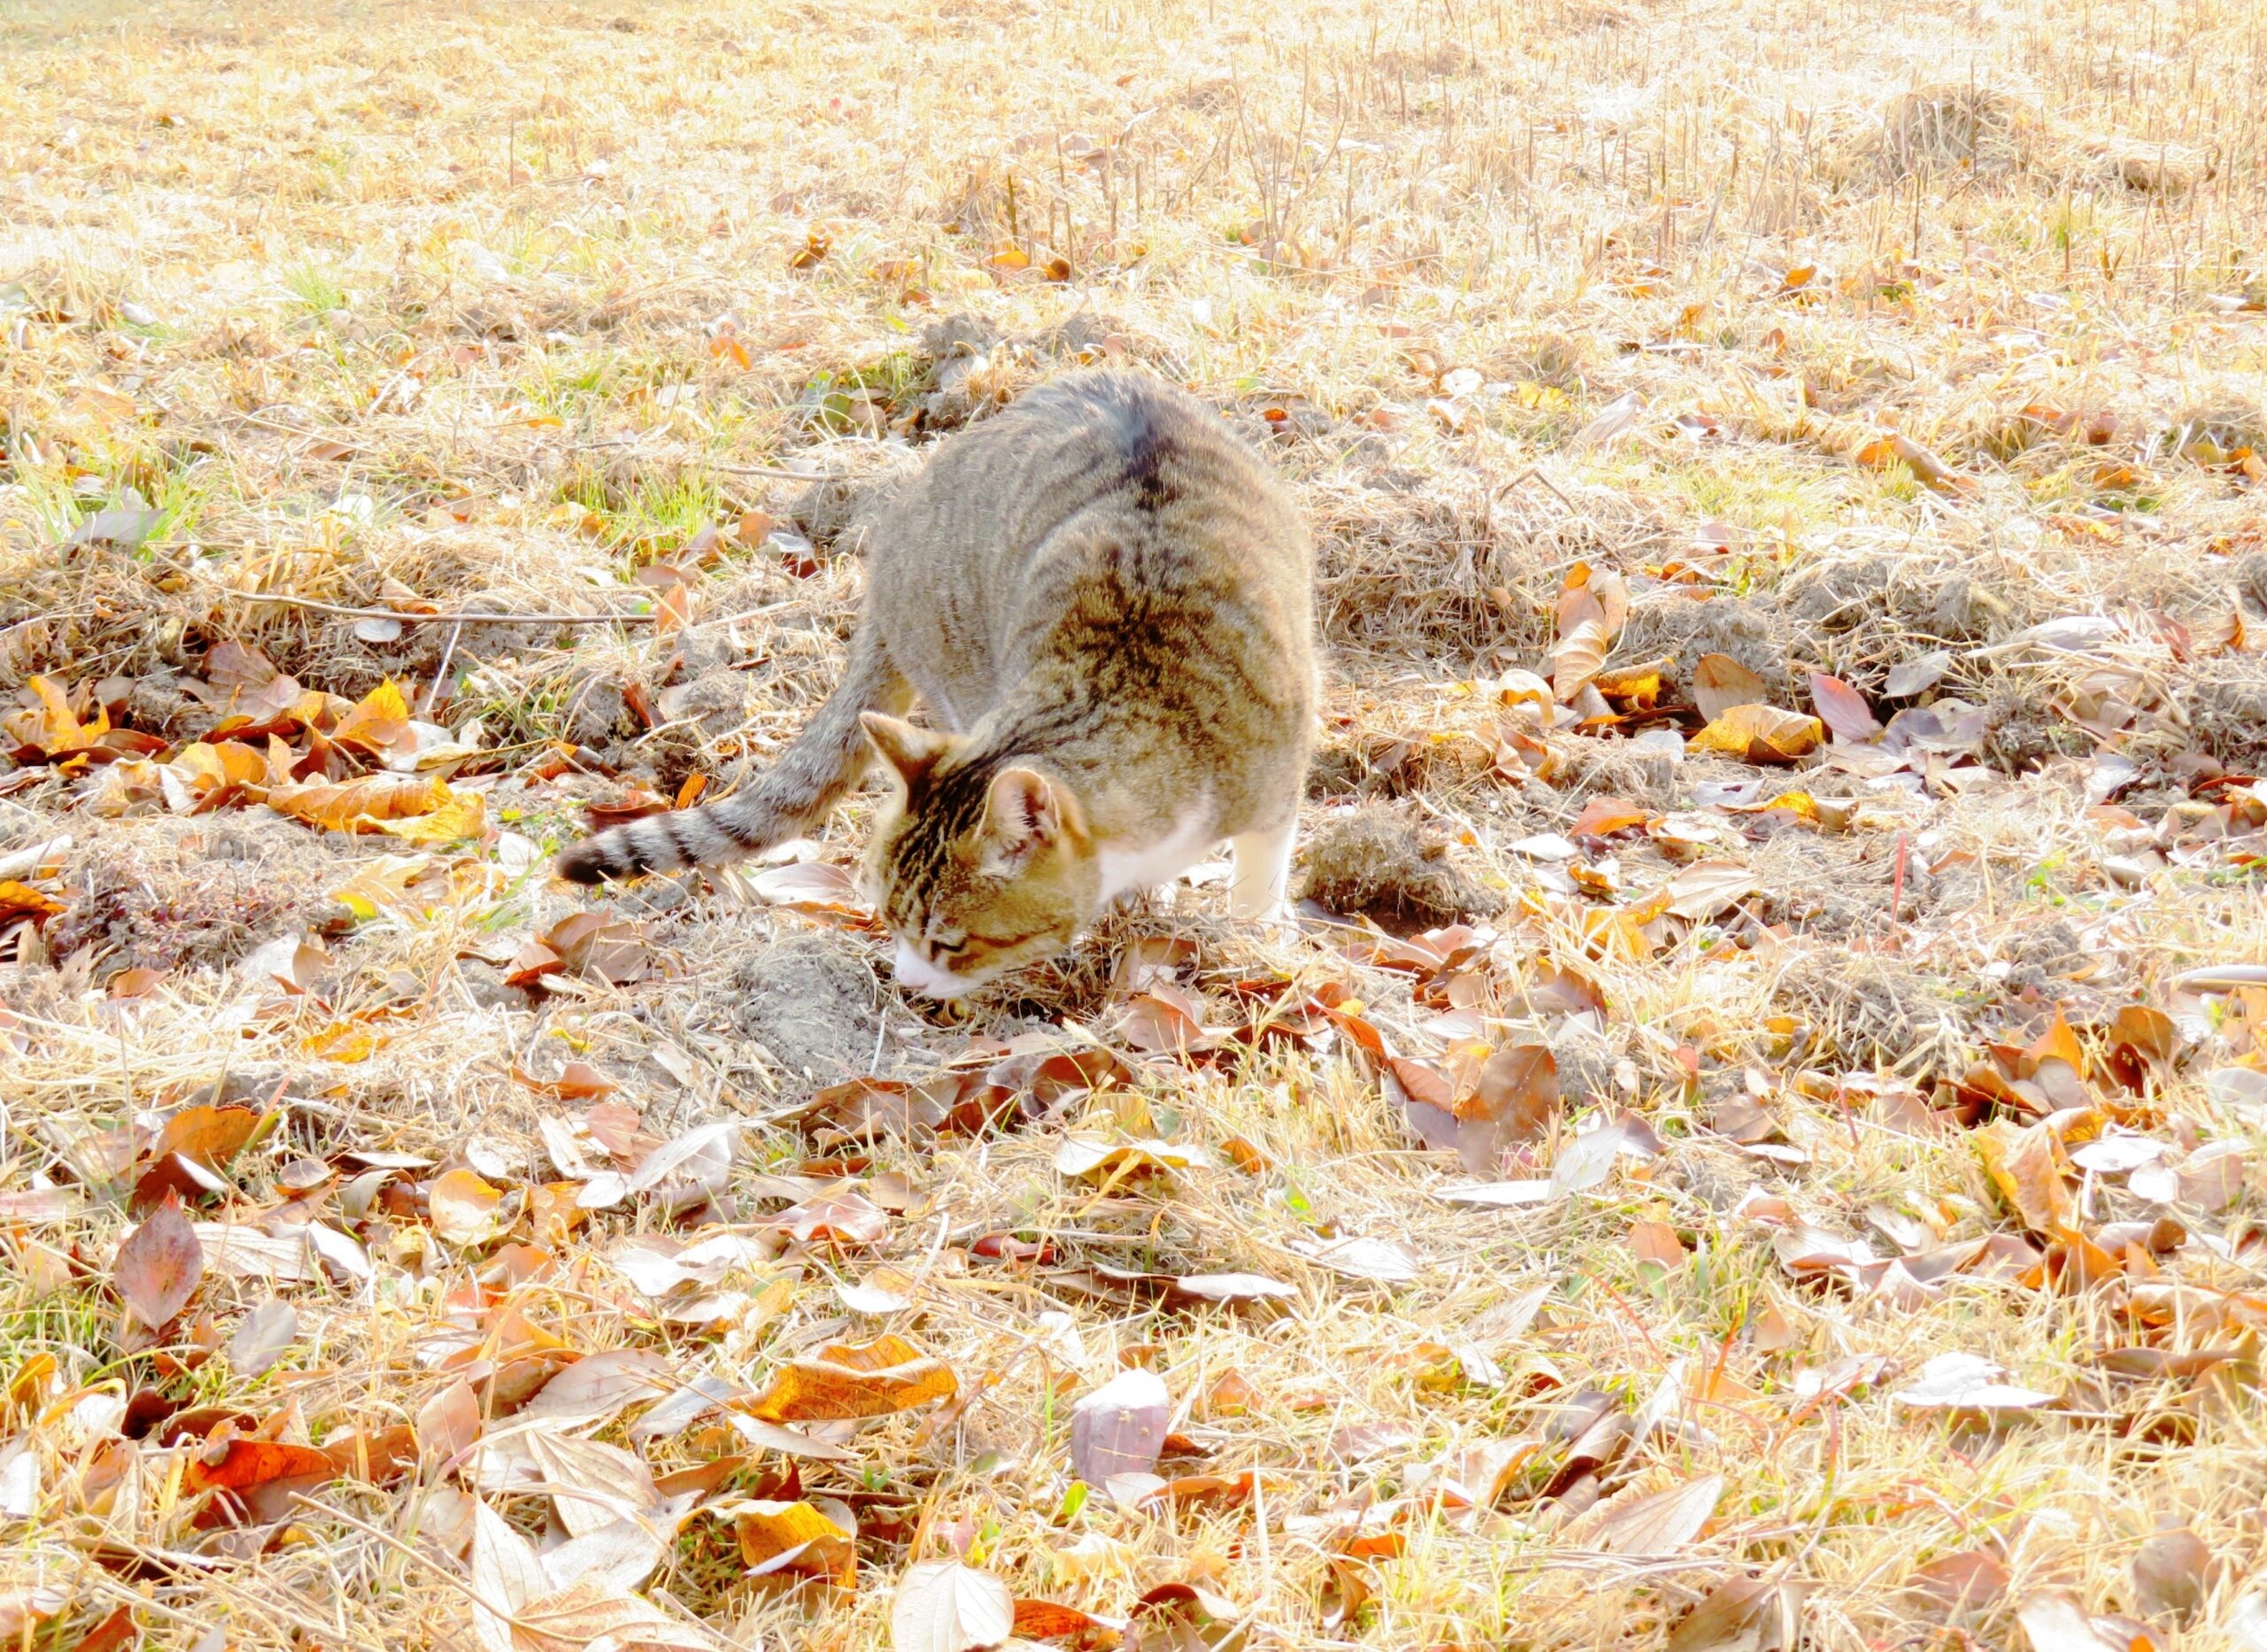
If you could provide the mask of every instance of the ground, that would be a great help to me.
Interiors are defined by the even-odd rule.
[[[972,1647],[1022,1638],[1155,1648],[2267,1646],[2257,1338],[2266,1310],[2267,952],[2259,876],[2267,643],[2267,57],[2242,5],[1489,4],[454,5],[19,2],[0,20],[0,1631],[27,1648]],[[1214,868],[1109,919],[1070,957],[955,1012],[901,994],[852,877],[870,797],[773,864],[591,897],[547,876],[545,855],[597,822],[730,788],[790,737],[831,683],[857,605],[861,517],[932,444],[1046,377],[1098,362],[1155,371],[1202,396],[1280,465],[1314,532],[1327,676],[1300,934],[1231,923]]]

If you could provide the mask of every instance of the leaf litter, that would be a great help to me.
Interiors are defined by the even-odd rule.
[[[69,110],[76,24],[30,37],[9,112],[38,141],[27,222],[124,210],[185,228],[178,258],[82,247],[0,285],[19,403],[0,506],[0,1054],[11,1078],[0,1171],[0,1516],[15,1525],[0,1634],[47,1645],[260,1645],[704,1646],[1876,1645],[1908,1633],[2087,1648],[2258,1634],[2247,1424],[2256,1406],[2267,963],[2259,954],[2263,422],[2238,365],[2261,312],[2256,270],[2149,253],[2169,205],[2202,246],[2257,217],[2257,167],[2209,131],[2232,29],[2163,42],[2046,6],[1938,24],[1926,48],[2030,66],[2052,120],[1985,84],[1793,95],[1745,19],[1538,18],[1444,46],[1413,16],[1359,39],[1317,14],[1328,75],[1225,35],[1217,80],[1162,28],[1121,40],[1124,108],[1103,122],[1062,41],[1014,95],[1023,132],[969,159],[967,112],[893,128],[900,181],[841,211],[706,143],[684,66],[770,134],[763,163],[848,178],[876,66],[919,92],[973,82],[984,39],[858,12],[769,44],[576,20],[579,76],[490,153],[495,88],[555,72],[556,31],[476,19],[436,63],[419,7],[248,48],[308,125],[277,127],[160,19],[104,80],[141,149]],[[1303,935],[1246,934],[1207,886],[1158,894],[1004,999],[942,1016],[894,992],[845,821],[770,865],[581,901],[544,879],[545,852],[582,824],[684,807],[776,752],[830,677],[856,590],[848,496],[901,454],[1070,364],[1136,361],[1193,382],[1285,467],[1315,527],[1333,677],[1310,809]],[[429,164],[484,221],[530,189],[640,212],[551,215],[507,247],[431,220]],[[1856,27],[1853,77],[1910,73],[1906,19]],[[249,166],[273,185],[257,242],[217,207]],[[332,45],[400,96],[341,100],[321,84]],[[2080,198],[2062,253],[2012,231]],[[2144,158],[2082,123],[2194,137]],[[2107,91],[2091,66],[2121,39],[2143,70]],[[1666,66],[1643,107],[1628,102],[1629,50]]]

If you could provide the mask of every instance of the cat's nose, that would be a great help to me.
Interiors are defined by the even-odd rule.
[[[974,984],[923,958],[906,941],[898,941],[892,965],[896,981],[908,989],[934,999],[956,999],[970,992]]]

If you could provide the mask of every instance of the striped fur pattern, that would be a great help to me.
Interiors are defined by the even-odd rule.
[[[733,858],[812,828],[877,755],[895,782],[869,859],[878,906],[897,938],[899,978],[917,990],[950,996],[1063,947],[1122,889],[1165,877],[1230,838],[1238,858],[1231,903],[1242,913],[1278,909],[1312,730],[1311,550],[1296,510],[1270,471],[1201,403],[1141,374],[1078,374],[1029,393],[999,415],[955,437],[869,521],[867,597],[848,675],[803,734],[755,784],[717,805],[638,821],[597,836],[561,856],[562,872],[585,881]],[[902,718],[917,696],[929,727]]]

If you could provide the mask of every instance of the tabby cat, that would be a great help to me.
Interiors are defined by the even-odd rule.
[[[844,679],[796,740],[754,783],[718,804],[650,816],[600,833],[561,853],[559,871],[582,883],[730,861],[812,830],[878,755],[896,781],[869,857],[876,905],[896,939],[895,976],[907,988],[949,998],[1060,950],[1121,892],[1167,881],[1229,839],[1234,854],[1228,904],[1237,916],[1280,915],[1314,717],[1311,547],[1297,512],[1273,475],[1214,413],[1185,394],[1137,374],[1080,373],[1041,388],[942,444],[925,469],[869,519],[866,598]],[[902,720],[917,695],[932,728]]]

